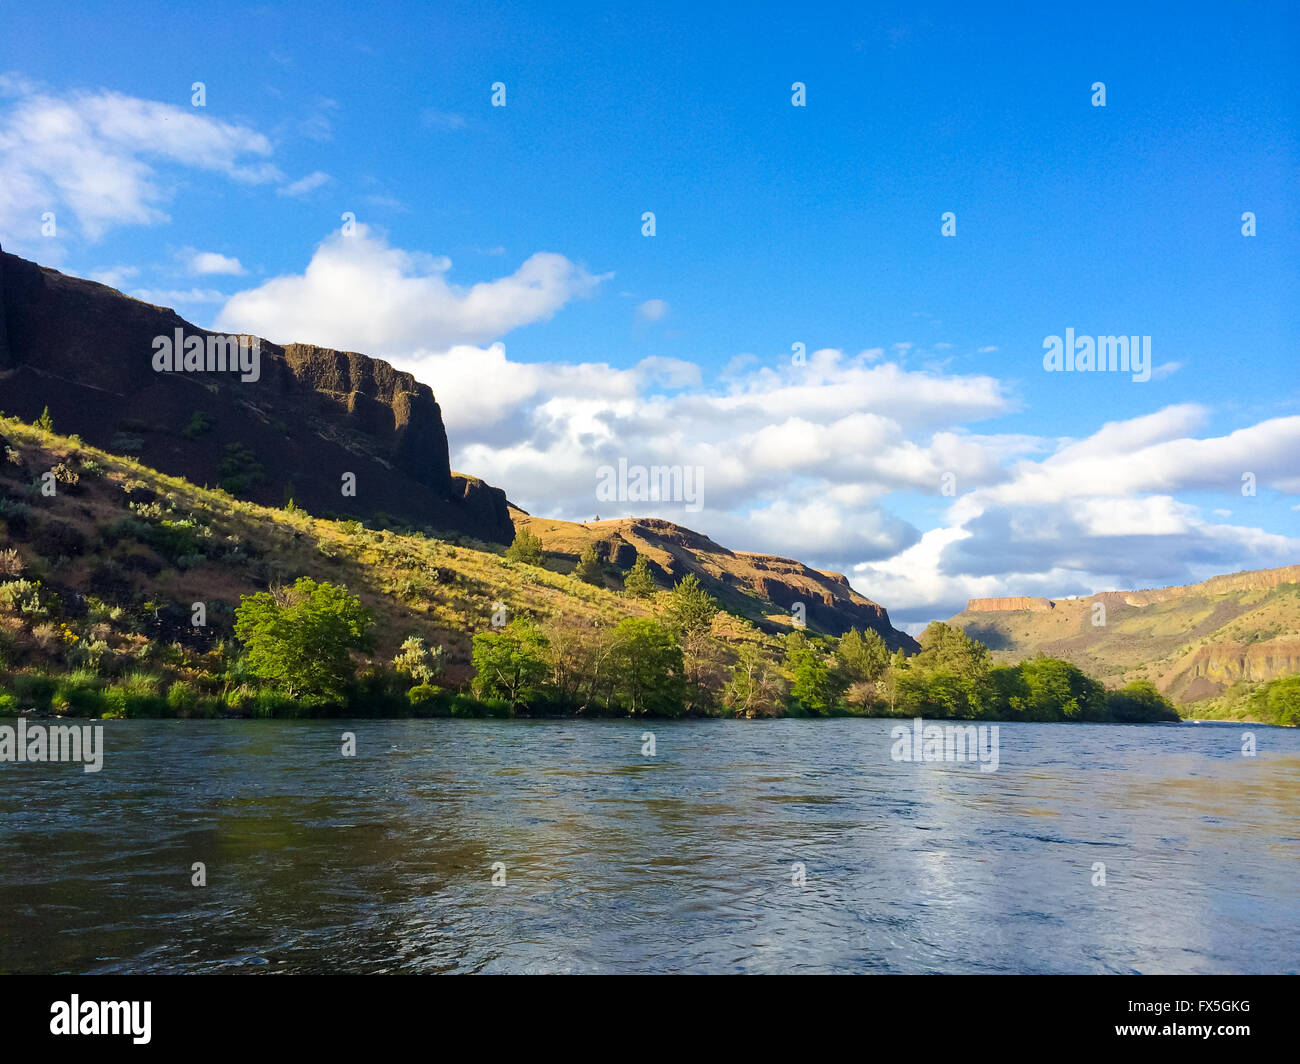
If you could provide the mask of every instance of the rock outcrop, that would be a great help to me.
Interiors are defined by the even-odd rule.
[[[308,345],[259,341],[259,373],[255,381],[230,371],[158,372],[153,365],[156,338],[216,336],[183,320],[173,310],[132,299],[106,286],[66,275],[0,251],[0,409],[30,421],[48,404],[58,432],[77,434],[94,446],[139,457],[145,464],[200,484],[225,485],[240,496],[265,505],[281,506],[290,498],[313,513],[377,517],[461,533],[487,541],[509,543],[514,536],[505,494],[477,479],[452,474],[442,413],[430,388],[378,358]],[[344,491],[347,473],[355,477],[355,494]]]
[[[1020,596],[1013,597],[978,598],[968,600],[965,612],[992,612],[1026,610],[1035,611],[1046,611],[1054,608],[1055,603],[1045,598]]]

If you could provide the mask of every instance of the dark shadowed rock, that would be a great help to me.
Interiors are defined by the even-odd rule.
[[[452,476],[441,410],[430,388],[378,358],[303,344],[280,345],[260,340],[260,379],[243,382],[236,372],[157,373],[153,366],[155,337],[217,335],[187,323],[171,310],[132,299],[106,286],[66,275],[0,251],[0,410],[33,421],[48,403],[58,433],[75,433],[104,450],[134,455],[149,466],[213,487],[225,485],[240,496],[265,505],[282,506],[289,498],[314,513],[367,517],[382,513],[409,523],[460,532],[491,542],[509,543],[514,535],[504,494],[478,479]],[[342,494],[347,473],[355,474],[356,495]]]

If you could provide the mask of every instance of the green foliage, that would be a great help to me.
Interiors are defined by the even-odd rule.
[[[665,617],[670,627],[681,633],[692,633],[710,630],[714,616],[720,611],[717,602],[700,584],[694,573],[685,576],[669,594]]]
[[[598,559],[594,545],[589,544],[581,553],[574,574],[579,580],[598,586],[604,586],[603,569]]]
[[[922,670],[936,670],[945,671],[968,677],[978,677],[986,673],[991,663],[988,648],[983,644],[969,637],[964,631],[941,622],[931,622],[920,637],[922,650],[914,658],[914,666]]]
[[[285,689],[290,695],[301,694],[328,696],[341,696],[352,674],[349,650],[370,650],[373,618],[359,599],[341,587],[302,576],[289,588],[242,597],[235,618],[235,633],[247,649],[247,660],[252,673]]]
[[[231,495],[241,496],[265,481],[265,472],[255,453],[243,442],[233,442],[225,447],[223,458],[218,468],[218,473],[220,486]]]
[[[1106,695],[1104,687],[1097,681],[1087,676],[1073,664],[1059,659],[1040,656],[1021,663],[1019,667],[1028,691],[1027,697],[1021,705],[1012,704],[1011,711],[1018,711],[1024,719],[1041,721],[1064,720],[1100,721],[1106,719]]]
[[[169,688],[166,697],[168,708],[178,715],[186,716],[192,714],[199,704],[199,691],[188,681],[180,680],[172,683]]]
[[[808,712],[820,714],[832,709],[843,691],[838,677],[834,676],[829,662],[819,649],[806,639],[802,645],[795,641],[790,641],[795,647],[786,654],[785,664],[792,677],[792,681],[789,692],[791,699]]]
[[[1247,698],[1247,706],[1252,717],[1266,723],[1282,726],[1300,726],[1300,676],[1288,676],[1272,680],[1255,689]]]
[[[871,628],[862,634],[855,629],[851,629],[838,640],[836,652],[837,662],[850,682],[870,682],[878,679],[890,662],[889,650],[880,634]]]
[[[42,413],[34,423],[34,427],[48,433],[54,432],[54,425],[48,405],[46,405]]]
[[[1154,685],[1146,680],[1136,680],[1118,690],[1106,692],[1106,705],[1110,718],[1120,723],[1178,722],[1180,718],[1171,702],[1161,695]]]
[[[613,632],[615,688],[620,703],[632,715],[654,714],[664,716],[679,716],[685,711],[684,668],[681,648],[670,631],[656,621],[648,618],[624,618],[616,627]]]
[[[539,696],[548,674],[546,659],[547,639],[530,619],[517,616],[501,629],[477,633],[472,640],[472,663],[475,669],[474,692],[481,698],[499,698],[505,701],[512,713],[521,704],[530,702]]]
[[[624,581],[624,591],[631,596],[642,598],[652,597],[658,591],[658,586],[645,556],[638,556],[632,568],[626,573]]]
[[[724,704],[733,715],[744,717],[777,716],[784,693],[784,687],[767,655],[758,646],[747,642],[739,649],[737,662],[733,668],[724,698]]]
[[[0,609],[7,609],[16,613],[38,618],[48,616],[58,601],[44,589],[40,581],[31,581],[20,579],[0,583]]]
[[[513,541],[506,550],[505,555],[510,560],[530,565],[541,566],[544,562],[545,556],[540,538],[535,535],[526,528],[517,531]]]
[[[214,421],[208,413],[201,411],[195,411],[186,425],[181,431],[182,436],[188,439],[195,439],[207,433],[212,427]]]

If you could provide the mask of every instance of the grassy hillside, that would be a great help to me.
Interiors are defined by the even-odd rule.
[[[793,626],[793,606],[801,602],[808,631],[839,636],[851,628],[876,630],[891,650],[901,648],[910,654],[919,648],[915,640],[891,626],[886,609],[852,589],[843,574],[811,568],[798,561],[772,555],[728,550],[704,535],[664,520],[637,518],[575,523],[531,516],[513,507],[511,513],[517,530],[526,529],[539,538],[548,553],[576,561],[584,549],[593,548],[597,556],[626,570],[637,557],[644,557],[662,586],[670,586],[688,574],[694,574],[726,610],[771,631],[789,631]]]
[[[1244,696],[1266,682],[1300,673],[1300,565],[1226,575],[1196,585],[1127,592],[1110,592],[1070,600],[974,600],[949,622],[988,645],[998,660],[1011,661],[1040,652],[1068,660],[1112,686],[1140,679],[1148,680],[1192,717],[1229,716],[1242,712]]]
[[[159,692],[181,679],[237,708],[243,703],[231,691],[241,685],[233,633],[234,611],[241,598],[303,576],[348,587],[375,617],[375,646],[368,664],[383,669],[412,634],[445,649],[444,685],[461,688],[469,678],[473,634],[492,629],[492,616],[503,605],[510,616],[557,619],[574,628],[605,629],[628,617],[653,615],[662,604],[619,594],[620,574],[612,570],[604,588],[576,579],[565,558],[549,558],[540,566],[511,561],[502,547],[463,538],[435,538],[424,531],[368,528],[356,521],[313,518],[300,510],[267,508],[157,472],[139,462],[0,416],[0,681],[29,673],[83,670],[111,683],[135,680]],[[746,643],[778,655],[780,641],[725,613],[712,625],[724,667]],[[206,626],[191,624],[195,603],[204,603]],[[42,494],[41,484],[53,480],[53,495]]]
[[[749,716],[842,714],[1023,720],[1166,721],[1175,715],[1154,689],[1140,685],[1112,695],[1068,662],[1048,659],[996,668],[986,649],[945,624],[930,625],[912,659],[890,641],[885,613],[836,579],[784,559],[737,554],[667,522],[639,521],[581,526],[518,515],[521,533],[511,547],[310,516],[292,504],[273,510],[192,484],[39,427],[0,416],[0,714],[32,711],[84,716],[371,714],[592,713]],[[365,635],[339,650],[330,685],[314,689],[295,676],[285,638],[267,655],[249,641],[248,619],[255,605],[268,630],[308,633],[303,647],[315,647],[315,587],[352,616],[365,616]],[[811,627],[820,605],[880,621],[836,638]],[[807,630],[791,631],[788,612],[759,591],[776,587],[814,602]],[[1300,693],[1287,691],[1268,704],[1268,719],[1290,719]],[[639,592],[619,561],[650,562]],[[610,544],[600,561],[594,543]]]

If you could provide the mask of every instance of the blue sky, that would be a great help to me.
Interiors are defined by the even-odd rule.
[[[456,465],[500,485],[525,508],[562,517],[617,516],[593,497],[597,466],[617,459],[704,467],[705,509],[652,508],[729,544],[836,567],[910,626],[952,612],[971,594],[1065,594],[1199,579],[1214,572],[1300,561],[1300,395],[1295,387],[1300,316],[1300,221],[1297,211],[1300,10],[1294,5],[927,5],[659,5],[469,4],[236,6],[195,3],[0,7],[0,240],[7,249],[170,306],[198,323],[363,350],[414,371],[443,401]],[[1151,335],[1154,379],[1043,372],[1043,338],[1065,332]],[[348,243],[338,235],[343,211],[360,224]],[[790,106],[793,82],[806,83],[807,107]],[[940,236],[942,212],[955,212],[957,236]],[[191,107],[192,82],[205,82],[206,107]],[[493,82],[506,84],[506,107],[490,106]],[[955,498],[936,490],[943,472],[955,474]],[[44,211],[56,212],[57,235],[40,235]],[[656,236],[641,235],[642,212],[656,212]],[[791,364],[792,343],[806,344],[808,365]],[[1255,212],[1257,236],[1241,235],[1244,211]],[[1095,81],[1106,83],[1106,107],[1091,106]],[[1256,474],[1257,494],[1240,493],[1244,472]]]

